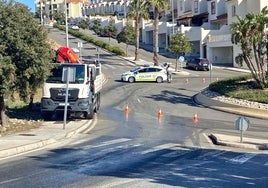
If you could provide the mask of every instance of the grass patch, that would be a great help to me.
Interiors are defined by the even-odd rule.
[[[222,95],[229,97],[241,99],[251,101],[263,103],[268,103],[268,91],[267,89],[263,90],[262,89],[258,89],[254,80],[253,80],[251,75],[245,75],[247,76],[242,76],[234,77],[226,79],[210,84],[209,89]]]

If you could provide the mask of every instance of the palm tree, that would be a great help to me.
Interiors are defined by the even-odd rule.
[[[138,60],[139,39],[140,31],[140,23],[142,19],[148,19],[149,15],[149,12],[150,4],[148,0],[133,0],[129,5],[129,12],[127,16],[129,18],[133,18],[135,21],[135,35],[136,39],[135,48],[135,57],[134,61]]]
[[[151,0],[152,5],[154,8],[154,32],[153,36],[154,42],[153,54],[154,52],[153,59],[154,65],[158,65],[159,64],[158,59],[158,33],[159,17],[160,13],[169,7],[168,1],[166,0]]]
[[[243,62],[245,62],[258,86],[262,89],[267,84],[266,81],[264,67],[265,56],[267,51],[267,35],[265,32],[265,27],[268,23],[268,10],[266,6],[259,14],[255,15],[252,13],[248,13],[245,18],[237,16],[238,22],[233,23],[231,26],[232,43],[236,44],[240,44],[242,53],[241,53],[235,58],[236,62],[242,66]]]

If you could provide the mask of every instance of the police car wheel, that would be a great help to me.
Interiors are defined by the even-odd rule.
[[[156,82],[158,83],[162,83],[163,82],[163,78],[161,77],[157,77]]]
[[[128,81],[131,83],[135,82],[135,78],[133,77],[129,77]]]

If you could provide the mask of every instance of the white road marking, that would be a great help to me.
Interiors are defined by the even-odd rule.
[[[158,151],[165,149],[169,149],[173,147],[178,146],[178,144],[172,143],[167,143],[169,144],[164,144],[156,146],[151,149],[145,150],[141,152],[141,154],[145,154],[153,152]]]
[[[230,162],[235,163],[242,164],[249,160],[250,159],[257,155],[258,154],[249,153],[247,154],[240,155],[230,160]]]
[[[225,153],[227,152],[225,151],[210,151],[212,152],[208,152],[202,155],[201,157],[203,158],[208,156],[211,157],[216,157]]]
[[[90,146],[93,148],[105,146],[119,143],[130,141],[132,139],[124,138],[119,138],[121,139],[117,139],[104,142],[98,145]]]

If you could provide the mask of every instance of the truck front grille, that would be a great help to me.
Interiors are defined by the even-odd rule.
[[[64,88],[51,88],[50,91],[51,96],[52,100],[59,101],[65,101],[66,91],[66,89]],[[70,88],[68,94],[68,101],[73,101],[77,100],[79,92],[79,89],[75,88]]]

